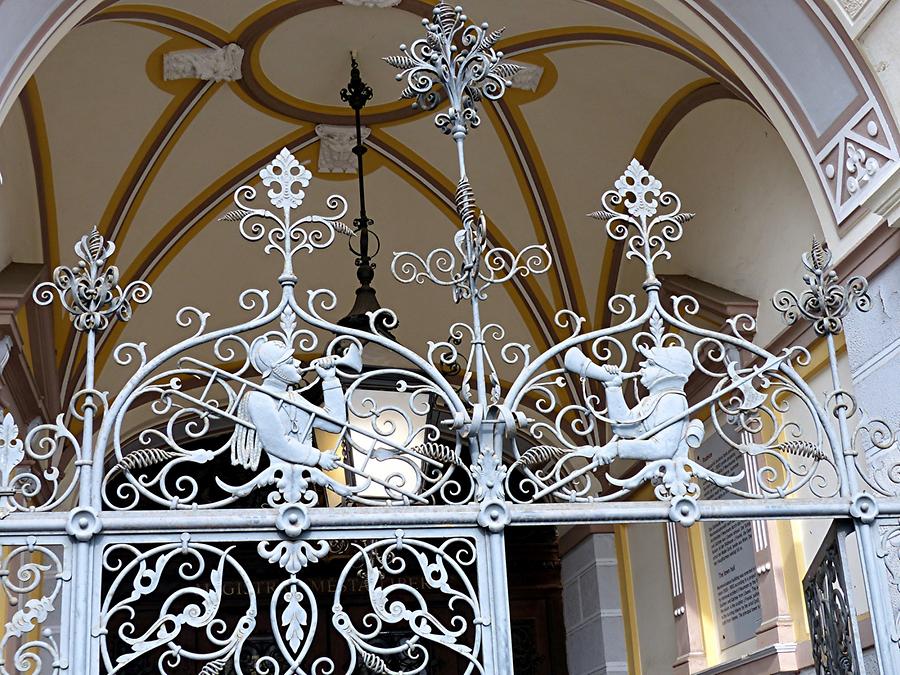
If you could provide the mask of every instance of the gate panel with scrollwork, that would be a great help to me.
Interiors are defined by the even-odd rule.
[[[236,190],[235,207],[221,218],[274,259],[273,289],[249,288],[237,300],[248,319],[239,325],[214,329],[202,307],[185,306],[174,319],[186,337],[161,349],[137,342],[118,345],[113,357],[133,374],[116,394],[95,389],[93,367],[97,337],[113,321],[126,321],[151,292],[144,282],[122,284],[108,260],[114,247],[94,230],[77,243],[78,265],[60,268],[34,295],[39,304],[60,301],[86,339],[87,383],[57,420],[22,433],[8,414],[0,428],[4,563],[6,592],[29,597],[4,627],[0,672],[318,674],[345,673],[431,673],[440,661],[465,674],[512,672],[504,529],[515,525],[658,520],[690,526],[699,519],[829,517],[856,529],[882,672],[899,672],[887,583],[895,584],[889,535],[878,538],[881,519],[900,515],[900,501],[885,469],[870,474],[862,445],[889,448],[893,436],[883,423],[868,421],[850,430],[855,406],[837,376],[834,341],[849,310],[869,304],[863,278],[838,286],[827,249],[816,241],[804,258],[806,291],[778,293],[774,305],[790,321],[811,320],[830,350],[834,390],[823,404],[796,370],[811,358],[801,346],[773,354],[751,343],[754,318],[735,316],[724,333],[693,326],[699,303],[689,295],[663,300],[654,267],[693,216],[643,166],[633,160],[592,215],[645,273],[642,295],[619,294],[608,299],[614,325],[596,330],[569,309],[558,312],[555,324],[566,337],[544,354],[505,339],[502,327],[482,316],[482,302],[494,285],[547,270],[552,260],[543,245],[516,252],[494,245],[466,173],[464,145],[482,99],[499,99],[516,68],[493,49],[501,33],[468,23],[464,14],[440,2],[421,39],[386,60],[407,84],[401,95],[429,108],[445,104],[435,123],[456,145],[460,174],[456,198],[461,227],[448,248],[395,254],[392,269],[398,281],[448,286],[453,301],[470,306],[471,320],[450,326],[450,337],[416,352],[376,331],[397,321],[390,309],[369,315],[371,332],[337,325],[333,292],[308,286],[302,261],[348,233],[342,196],[327,199],[328,215],[307,215],[303,202],[312,174],[285,148],[259,173],[262,189],[249,185]],[[693,450],[712,433],[743,456],[743,472],[719,474],[700,462]],[[392,354],[394,366],[363,368],[372,344]],[[312,572],[327,566],[337,582],[317,588]],[[656,501],[622,501],[648,482]],[[702,487],[711,484],[730,494],[728,499],[702,500]],[[709,385],[690,399],[684,385],[698,375]],[[257,588],[260,569],[275,570],[272,588]],[[638,471],[621,476],[618,459],[637,462]],[[516,373],[509,386],[502,386],[499,369]]]

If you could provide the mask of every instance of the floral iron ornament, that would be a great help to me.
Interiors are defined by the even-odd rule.
[[[401,70],[396,77],[398,81],[406,79],[407,86],[400,95],[404,98],[417,99],[417,105],[427,109],[433,109],[441,100],[434,87],[442,84],[450,105],[446,113],[439,113],[435,119],[436,125],[446,134],[451,134],[456,139],[465,136],[470,126],[477,127],[480,123],[476,105],[482,99],[495,100],[501,98],[520,66],[502,61],[504,53],[495,51],[494,46],[502,35],[504,29],[490,31],[487,22],[479,26],[467,24],[467,17],[459,6],[453,8],[440,1],[433,10],[433,20],[423,19],[427,37],[416,40],[410,47],[400,45],[402,55],[386,57],[384,61]]]
[[[671,253],[667,250],[666,242],[674,242],[681,238],[683,231],[683,224],[693,218],[695,214],[680,211],[680,200],[674,193],[662,190],[662,182],[650,174],[636,159],[632,160],[622,176],[615,181],[614,188],[605,192],[601,198],[603,209],[589,213],[589,216],[605,222],[608,235],[615,241],[627,241],[626,258],[641,260],[645,265],[648,283],[655,283],[654,262],[659,258],[671,258]],[[659,214],[659,206],[672,208]],[[625,213],[620,212],[621,206],[625,206]]]
[[[140,304],[150,299],[151,289],[145,281],[135,281],[127,284],[124,289],[119,286],[119,269],[115,266],[107,266],[108,261],[115,251],[115,245],[102,237],[96,228],[92,228],[91,232],[80,239],[75,246],[75,251],[80,259],[74,268],[60,266],[53,272],[53,281],[40,284],[35,290],[34,297],[38,304],[46,305],[51,303],[55,295],[69,314],[77,331],[85,332],[105,330],[113,316],[126,322],[132,315],[132,302]]]
[[[840,285],[836,272],[831,265],[832,255],[826,244],[820,242],[814,236],[811,250],[802,255],[803,264],[809,272],[802,277],[808,288],[798,295],[792,291],[784,289],[777,292],[773,301],[776,309],[782,312],[785,320],[788,324],[793,324],[801,317],[813,323],[815,331],[820,335],[841,333],[843,329],[843,321],[853,306],[862,311],[868,311],[871,305],[871,301],[868,295],[868,283],[862,276],[854,276],[849,279],[846,286]]]

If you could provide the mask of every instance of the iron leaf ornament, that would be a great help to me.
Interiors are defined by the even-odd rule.
[[[34,299],[39,304],[48,306],[56,296],[73,322],[75,329],[82,332],[101,331],[106,329],[111,318],[115,317],[123,321],[129,320],[132,313],[132,302],[141,304],[149,300],[152,292],[150,286],[144,281],[132,281],[122,289],[119,284],[119,270],[115,265],[106,266],[115,249],[114,243],[105,239],[94,226],[89,234],[82,237],[75,245],[75,252],[81,260],[73,267],[59,266],[54,270],[52,282],[45,282],[37,286],[34,292]]]
[[[470,126],[477,127],[480,123],[476,104],[483,99],[496,100],[503,95],[520,66],[503,61],[503,52],[493,49],[505,29],[491,30],[486,22],[479,25],[467,24],[468,19],[460,6],[452,7],[441,0],[434,8],[432,20],[422,19],[427,36],[417,40],[410,46],[400,45],[401,55],[384,58],[387,63],[401,71],[395,78],[399,81],[406,80],[407,85],[401,93],[401,98],[416,99],[416,105],[428,110],[435,108],[441,100],[434,86],[443,85],[450,105],[446,113],[439,113],[435,118],[436,125],[446,134],[452,134],[455,138],[465,136]]]
[[[871,300],[868,294],[868,282],[862,276],[854,276],[848,279],[846,286],[839,284],[837,272],[832,268],[832,254],[826,244],[813,237],[811,250],[802,254],[802,261],[808,272],[802,277],[807,289],[798,294],[788,289],[778,290],[773,299],[774,307],[781,312],[785,321],[789,325],[794,324],[801,317],[811,322],[818,335],[835,335],[843,332],[843,321],[853,306],[862,311],[868,311],[871,306]]]

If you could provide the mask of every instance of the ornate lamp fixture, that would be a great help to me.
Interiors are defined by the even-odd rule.
[[[360,285],[357,289],[355,302],[348,315],[338,322],[341,326],[369,332],[375,331],[395,340],[387,324],[386,315],[382,313],[375,314],[381,309],[375,290],[371,283],[374,277],[375,267],[373,260],[380,249],[380,241],[378,235],[370,229],[374,222],[367,214],[365,196],[365,182],[363,158],[367,150],[362,141],[361,111],[373,95],[373,90],[362,80],[356,56],[351,53],[351,74],[349,84],[340,91],[341,99],[349,104],[355,114],[356,143],[352,151],[356,155],[359,192],[359,217],[354,220],[354,237],[350,238],[349,248],[356,256],[357,275]],[[373,313],[374,322],[370,322],[369,312]]]

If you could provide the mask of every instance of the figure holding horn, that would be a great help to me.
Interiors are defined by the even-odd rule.
[[[231,459],[233,464],[256,471],[263,449],[269,455],[273,464],[284,463],[309,467],[313,482],[335,488],[345,488],[322,473],[338,466],[339,458],[335,452],[321,452],[313,444],[314,429],[340,434],[347,420],[347,411],[341,383],[336,374],[337,365],[347,367],[358,372],[362,367],[358,345],[352,344],[342,357],[328,356],[312,361],[311,366],[321,378],[324,398],[323,407],[314,406],[292,389],[301,382],[304,370],[294,356],[292,348],[279,340],[262,337],[254,341],[249,352],[250,363],[263,377],[261,389],[247,393],[240,402],[237,413],[239,418],[251,424],[237,427],[231,443]]]
[[[595,364],[574,346],[566,353],[564,363],[566,369],[582,377],[596,380],[602,383],[605,390],[608,416],[613,420],[612,429],[615,436],[603,446],[584,446],[572,453],[600,464],[608,464],[617,458],[651,461],[686,458],[691,444],[694,448],[703,437],[703,424],[698,420],[689,420],[685,386],[694,368],[692,354],[682,346],[659,346],[647,347],[642,344],[639,348],[644,358],[639,364],[640,370],[634,373],[622,373],[617,366]],[[623,380],[638,377],[641,384],[649,393],[633,407],[629,407],[622,392]],[[655,428],[667,422],[673,422],[657,430]]]

